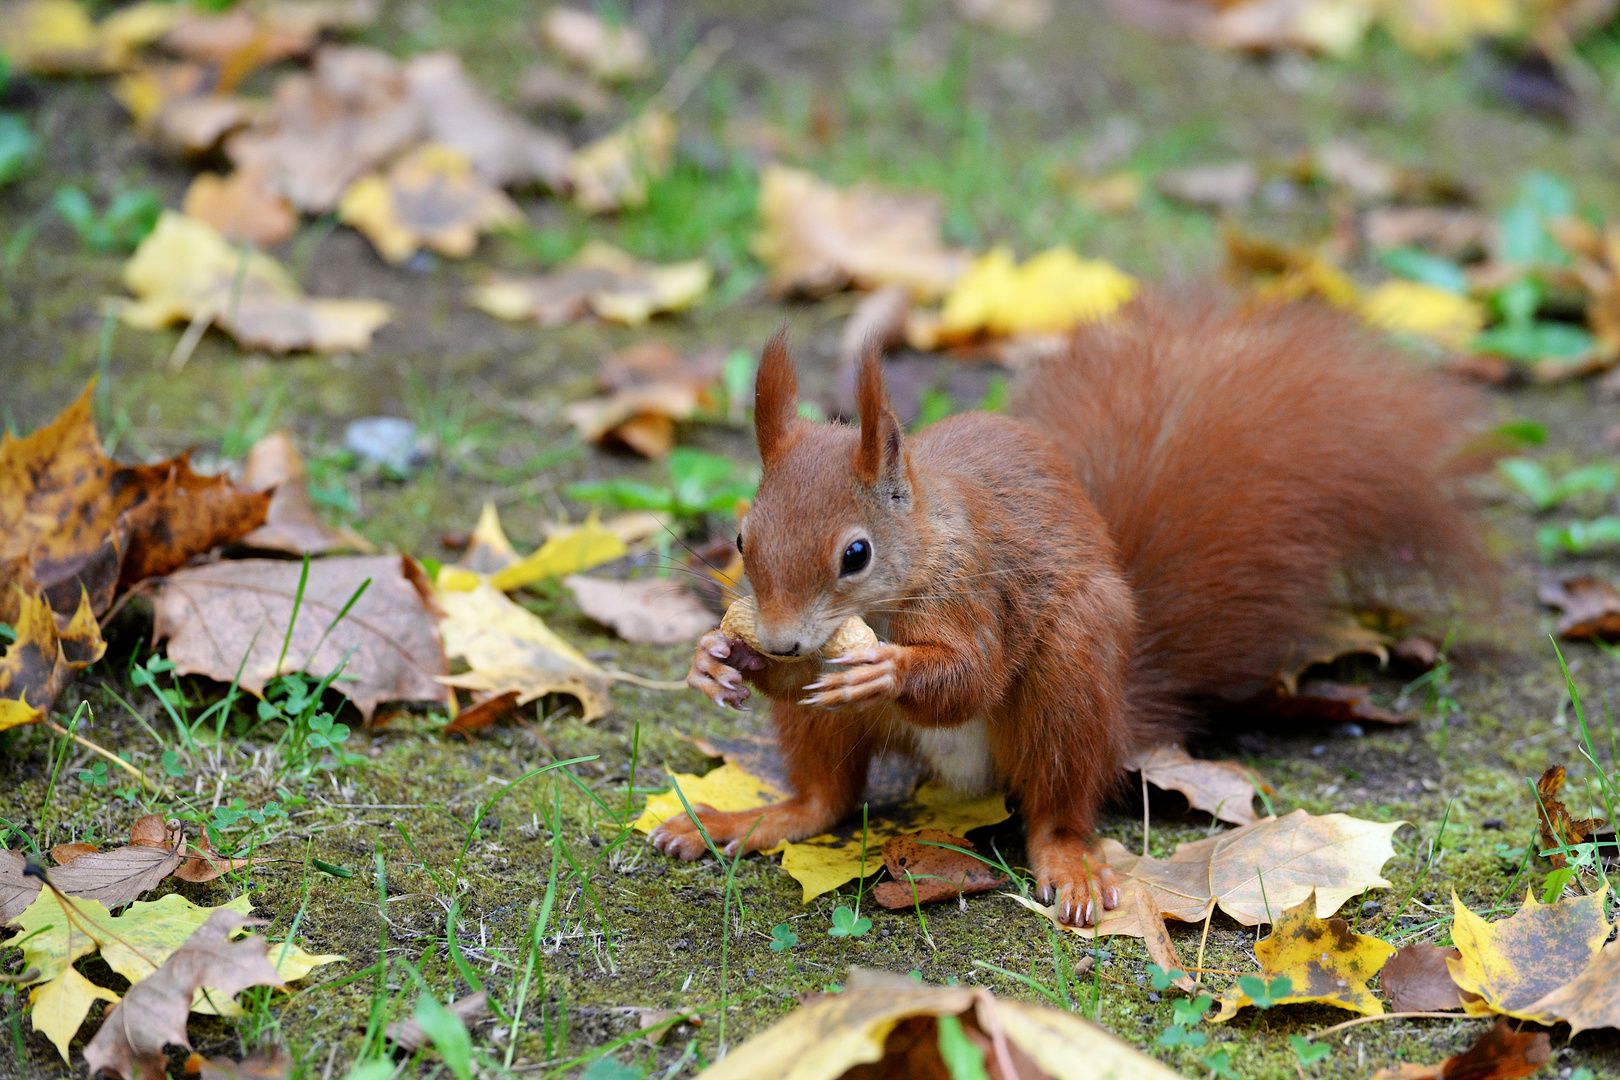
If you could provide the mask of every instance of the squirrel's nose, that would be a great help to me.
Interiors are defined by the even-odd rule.
[[[775,638],[766,633],[758,633],[761,651],[778,656],[799,656],[803,647],[802,641],[796,638]]]

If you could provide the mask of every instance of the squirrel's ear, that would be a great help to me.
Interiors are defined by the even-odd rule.
[[[762,461],[767,465],[787,451],[790,441],[790,434],[797,417],[797,378],[793,362],[787,350],[785,329],[778,331],[765,346],[756,379],[755,430]]]
[[[883,382],[878,349],[869,348],[862,360],[858,378],[857,401],[860,420],[860,446],[855,465],[856,477],[865,484],[876,483],[880,478],[896,475],[900,467],[902,431],[899,419],[889,405]]]

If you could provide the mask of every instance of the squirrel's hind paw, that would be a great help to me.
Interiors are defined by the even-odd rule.
[[[1059,844],[1038,853],[1034,859],[1037,880],[1036,897],[1041,903],[1055,905],[1057,920],[1065,925],[1089,927],[1100,921],[1103,912],[1117,908],[1121,899],[1116,874],[1089,845],[1078,843]]]

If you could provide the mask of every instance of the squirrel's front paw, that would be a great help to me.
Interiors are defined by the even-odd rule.
[[[1121,901],[1116,873],[1088,844],[1061,845],[1057,850],[1031,851],[1037,880],[1036,897],[1040,902],[1055,906],[1057,920],[1066,925],[1082,927],[1095,926],[1101,919],[1104,911],[1116,909]]]
[[[702,692],[722,708],[739,708],[750,695],[750,689],[743,684],[743,672],[763,668],[763,659],[743,641],[729,637],[718,629],[705,634],[700,640],[687,679],[688,685]]]
[[[847,666],[847,670],[825,672],[820,678],[804,687],[807,696],[799,701],[800,705],[821,707],[830,709],[855,704],[869,704],[896,700],[899,692],[899,663],[904,647],[892,644],[881,644],[865,648],[831,659],[829,663]]]

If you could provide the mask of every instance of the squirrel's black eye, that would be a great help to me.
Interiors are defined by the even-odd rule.
[[[868,565],[871,557],[871,547],[868,541],[861,538],[851,543],[843,553],[841,563],[841,576],[848,576],[858,573]]]
[[[736,536],[736,546],[739,554],[743,554],[743,539],[740,533]]]

